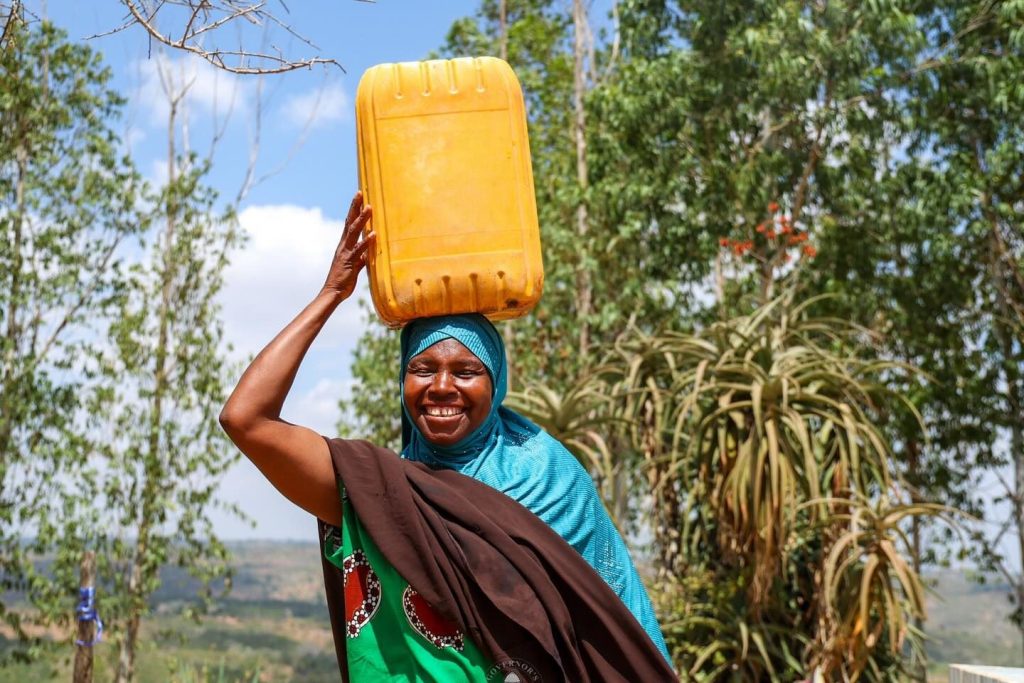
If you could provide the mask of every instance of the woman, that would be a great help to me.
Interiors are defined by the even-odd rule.
[[[643,586],[585,471],[559,443],[524,418],[501,406],[508,385],[501,337],[481,315],[453,316],[413,321],[402,332],[403,458],[364,442],[324,438],[309,429],[282,421],[280,411],[304,354],[334,309],[350,295],[376,237],[359,238],[371,214],[357,193],[323,290],[251,363],[223,409],[221,423],[232,440],[285,496],[320,519],[330,608],[341,669],[354,680],[673,680],[663,641]]]

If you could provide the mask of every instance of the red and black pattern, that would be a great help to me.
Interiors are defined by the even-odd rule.
[[[344,592],[344,599],[346,618],[346,634],[348,638],[355,638],[375,614],[381,602],[382,590],[379,578],[370,565],[365,554],[361,549],[357,549],[343,560]]]
[[[462,631],[435,611],[431,605],[415,590],[408,586],[403,593],[403,608],[409,622],[416,631],[439,649],[450,647],[461,653],[464,646],[464,637]]]

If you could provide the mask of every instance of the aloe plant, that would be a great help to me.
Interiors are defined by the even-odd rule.
[[[651,533],[663,622],[684,678],[698,680],[793,680],[816,671],[828,680],[886,679],[900,669],[904,648],[918,646],[913,620],[924,617],[923,586],[908,560],[910,546],[902,528],[917,516],[951,516],[945,508],[911,499],[895,465],[890,444],[876,426],[887,412],[904,411],[916,416],[913,404],[887,387],[916,374],[912,367],[877,359],[869,351],[870,333],[848,322],[808,315],[816,299],[797,302],[791,289],[746,315],[715,323],[696,333],[626,331],[597,367],[564,392],[537,385],[516,396],[517,406],[563,441],[594,474],[611,509],[630,509]],[[609,482],[629,482],[629,488],[609,486]]]

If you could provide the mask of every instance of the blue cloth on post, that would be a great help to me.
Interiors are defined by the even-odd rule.
[[[454,445],[442,446],[431,443],[415,428],[403,399],[403,458],[440,468],[454,469],[508,495],[535,514],[564,539],[587,561],[620,597],[667,659],[671,661],[651,603],[622,538],[613,524],[588,473],[563,445],[525,417],[501,405],[507,393],[507,371],[504,343],[494,326],[479,313],[414,320],[404,328],[401,335],[402,369],[398,383],[404,384],[405,369],[412,358],[438,342],[450,338],[457,340],[481,360],[492,378],[493,395],[490,413],[476,430]]]

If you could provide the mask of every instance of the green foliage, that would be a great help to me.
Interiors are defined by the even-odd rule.
[[[124,269],[126,245],[149,224],[137,205],[142,182],[130,160],[121,154],[118,138],[111,128],[120,112],[121,98],[108,88],[109,73],[91,49],[67,42],[63,33],[44,21],[28,26],[14,20],[8,42],[0,53],[0,330],[0,573],[3,591],[24,590],[40,621],[68,621],[67,595],[76,582],[78,557],[90,532],[97,482],[87,462],[97,446],[93,430],[102,416],[91,412],[88,389],[96,371],[90,360],[101,345],[102,319],[114,311],[127,286]],[[0,604],[0,614],[21,640],[30,641],[20,625],[21,615]],[[53,553],[54,560],[44,575],[31,562],[41,553]]]
[[[108,330],[113,346],[103,357],[102,405],[112,437],[96,450],[103,462],[102,487],[110,515],[103,520],[106,533],[96,539],[104,562],[98,570],[112,582],[105,612],[115,624],[123,619],[121,680],[130,680],[134,643],[140,620],[148,610],[149,598],[159,585],[159,569],[170,562],[185,568],[202,581],[201,602],[191,613],[198,618],[211,594],[211,581],[230,574],[229,553],[214,533],[207,513],[217,503],[215,493],[222,475],[237,457],[215,419],[235,372],[223,359],[223,329],[216,300],[231,250],[241,242],[233,211],[217,212],[215,193],[202,182],[208,168],[189,156],[176,159],[169,180],[152,202],[153,220],[161,229],[144,243],[142,258],[130,268],[130,285]]]
[[[0,486],[0,562],[4,589],[26,596],[30,610],[0,604],[0,611],[23,646],[4,653],[24,658],[43,651],[22,627],[24,620],[68,624],[82,550],[96,550],[104,621],[125,642],[134,639],[164,564],[177,563],[202,580],[200,614],[215,578],[230,577],[227,549],[212,533],[208,515],[220,477],[236,456],[214,420],[233,370],[223,362],[223,334],[216,302],[229,252],[240,242],[232,210],[218,210],[215,194],[203,183],[207,167],[189,156],[175,160],[166,185],[155,192],[144,186],[111,128],[123,101],[106,86],[109,76],[92,50],[70,43],[51,25],[15,22],[0,59],[0,191],[5,197],[0,214]]]
[[[910,517],[943,515],[942,507],[910,502],[888,445],[875,425],[878,413],[906,399],[885,389],[890,374],[911,372],[898,364],[875,361],[865,350],[864,330],[839,320],[807,316],[814,299],[795,305],[789,292],[749,314],[714,324],[696,334],[627,332],[592,375],[583,376],[564,398],[574,403],[574,419],[567,421],[551,388],[530,389],[519,402],[561,441],[578,444],[582,424],[618,444],[616,466],[632,469],[631,479],[644,481],[642,525],[653,531],[655,561],[661,578],[657,589],[668,639],[686,676],[698,679],[787,680],[816,668],[827,678],[884,680],[899,669],[903,644],[919,647],[909,621],[925,614],[921,579],[907,560],[911,548],[901,526]],[[582,451],[600,454],[594,438]]]
[[[859,361],[891,360],[874,379],[901,402],[861,396],[873,410],[855,417],[872,429],[856,436],[885,447],[864,453],[851,473],[884,456],[891,481],[903,481],[899,504],[943,503],[988,519],[1003,504],[1014,512],[995,520],[998,537],[1024,545],[1024,479],[1007,477],[1010,467],[1024,472],[1024,184],[1024,105],[1021,1],[851,2],[623,0],[617,3],[617,21],[597,44],[585,84],[587,183],[578,183],[572,116],[573,24],[566,3],[508,0],[506,23],[507,53],[526,90],[546,272],[545,295],[534,313],[504,326],[516,387],[549,387],[529,393],[520,405],[558,433],[593,474],[618,524],[642,524],[646,500],[661,480],[637,465],[660,448],[656,439],[637,452],[617,429],[636,407],[623,400],[613,407],[586,383],[599,374],[611,392],[628,380],[599,364],[625,329],[636,328],[632,339],[663,343],[666,330],[711,330],[713,325],[747,318],[752,308],[777,298],[780,278],[792,277],[813,300],[809,313],[860,327]],[[981,525],[965,547],[945,525],[930,525],[927,515],[912,515],[905,523],[909,538],[901,554],[912,567],[968,554],[1008,580],[1018,605],[1024,604],[1024,585],[987,528]],[[454,24],[444,54],[498,54],[502,43],[498,1],[486,0],[476,15]],[[379,406],[390,391],[396,356],[377,352],[382,342],[372,335],[359,344],[365,364],[355,371],[366,406]],[[813,477],[797,466],[779,471],[778,488],[734,475],[730,488],[786,507]],[[712,572],[713,596],[745,594],[761,584],[747,576],[738,589]],[[593,282],[593,310],[585,321],[577,312],[580,271]],[[589,210],[590,239],[581,242],[573,221],[581,203]],[[713,599],[706,617],[728,621],[739,607]],[[979,483],[997,477],[1007,485],[994,500],[979,493]],[[591,328],[591,358],[575,351],[583,323]],[[658,516],[704,513],[669,500]],[[743,457],[755,462],[768,431],[746,445]],[[771,517],[775,538],[792,531],[793,520]],[[885,486],[853,494],[867,507]],[[760,547],[750,535],[734,540],[744,552]],[[823,648],[811,638],[788,653],[800,661],[804,647]],[[888,511],[863,509],[861,517],[887,520]],[[897,371],[903,365],[921,368],[921,374]],[[774,427],[784,445],[786,422]],[[675,418],[653,412],[642,420]],[[745,519],[739,507],[729,519]],[[641,402],[640,387],[628,395]]]

